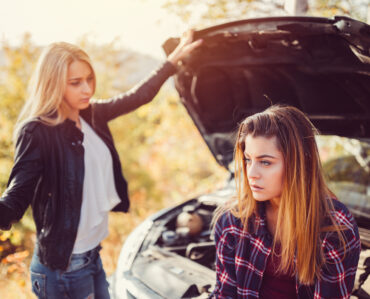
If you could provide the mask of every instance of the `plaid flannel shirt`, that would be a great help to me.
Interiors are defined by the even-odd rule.
[[[268,257],[272,249],[273,238],[267,229],[265,217],[265,203],[259,203],[259,216],[254,216],[249,219],[248,225],[253,228],[251,233],[244,230],[241,221],[228,212],[221,216],[218,220],[215,227],[216,255],[216,270],[217,276],[216,287],[210,298],[258,298],[261,284]],[[349,298],[353,287],[360,251],[360,244],[358,228],[353,217],[346,207],[337,200],[333,200],[335,211],[331,212],[338,224],[345,227],[344,233],[346,242],[345,255],[344,249],[336,233],[332,232],[322,233],[321,244],[326,262],[322,267],[321,272],[322,278],[310,286],[300,284],[296,276],[296,291],[298,299],[313,298]]]

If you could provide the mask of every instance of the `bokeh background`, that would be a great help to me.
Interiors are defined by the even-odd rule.
[[[160,46],[170,36],[178,36],[189,27],[199,29],[224,22],[245,18],[288,14],[284,9],[284,1],[278,0],[117,0],[94,1],[14,0],[2,3],[0,14],[0,195],[5,189],[13,161],[14,147],[12,140],[13,128],[18,114],[27,96],[27,84],[41,49],[50,42],[65,41],[80,45],[91,56],[97,75],[97,89],[95,97],[106,98],[128,89],[147,75],[166,58]],[[170,79],[163,87],[153,102],[115,120],[110,124],[123,167],[124,176],[128,179],[132,206],[130,214],[111,214],[109,223],[110,235],[103,243],[102,258],[107,274],[113,273],[121,246],[131,230],[149,215],[164,207],[173,205],[197,195],[221,187],[228,176],[228,172],[217,164],[181,103]],[[13,226],[10,231],[0,232],[0,298],[34,298],[31,292],[28,269],[35,240],[34,226],[30,209],[19,223]],[[347,15],[366,22],[369,9],[369,0],[310,0],[307,15],[322,16]],[[334,144],[337,151],[343,150]]]

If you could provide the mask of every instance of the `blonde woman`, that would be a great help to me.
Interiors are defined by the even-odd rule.
[[[201,44],[200,40],[193,42],[193,32],[190,31],[183,35],[179,45],[163,64],[142,83],[130,91],[104,101],[91,100],[95,90],[96,79],[93,67],[87,54],[76,46],[66,43],[53,43],[44,50],[40,58],[30,86],[30,95],[20,115],[15,132],[16,143],[15,162],[11,172],[7,188],[0,200],[0,229],[9,229],[12,223],[20,220],[29,205],[31,205],[37,232],[37,242],[30,268],[33,292],[40,298],[109,298],[108,285],[99,255],[100,243],[108,234],[108,214],[109,210],[127,212],[129,207],[127,184],[122,174],[120,161],[108,125],[109,121],[121,115],[129,112],[151,101],[167,78],[174,73],[177,62]]]
[[[217,282],[212,298],[285,298],[349,298],[353,287],[360,250],[358,229],[353,217],[344,205],[336,199],[325,183],[315,140],[316,130],[307,117],[295,107],[273,106],[266,110],[246,118],[239,127],[235,149],[235,174],[237,186],[237,198],[226,206],[220,208],[215,219],[216,260]]]

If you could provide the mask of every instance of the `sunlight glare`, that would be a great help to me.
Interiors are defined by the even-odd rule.
[[[85,35],[95,42],[100,43],[107,43],[118,37],[123,46],[154,56],[163,56],[161,45],[169,36],[179,36],[186,27],[177,16],[172,15],[162,7],[164,0],[139,1],[125,0],[107,0],[103,1],[71,0],[60,1],[36,0],[31,1],[25,0],[15,0],[7,2],[6,9],[2,9],[0,13],[0,39],[15,43],[19,42],[25,32],[31,33],[32,39],[36,44],[45,45],[55,41],[65,41],[74,43],[80,38]]]

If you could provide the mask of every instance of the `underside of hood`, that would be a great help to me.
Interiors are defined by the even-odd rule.
[[[277,103],[293,105],[305,112],[322,134],[338,135],[353,138],[370,138],[370,25],[344,17],[337,17],[333,19],[304,17],[273,18],[254,19],[229,23],[209,28],[196,32],[195,38],[203,38],[202,46],[194,51],[180,66],[175,78],[175,84],[182,101],[218,162],[226,168],[233,158],[234,134],[239,123],[246,117]],[[170,53],[179,41],[171,38],[164,45],[165,53]]]

